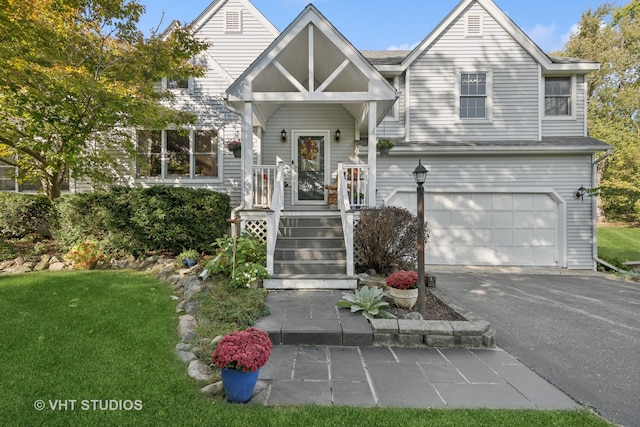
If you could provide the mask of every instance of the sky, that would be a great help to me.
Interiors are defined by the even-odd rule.
[[[447,15],[458,4],[458,0],[250,0],[280,32],[285,29],[311,1],[354,46],[361,50],[412,49],[428,35]],[[570,34],[580,20],[582,13],[604,4],[607,0],[493,0],[497,5],[547,53],[562,49]],[[171,21],[176,20],[188,24],[210,5],[211,0],[139,0],[147,9],[140,22],[140,28],[147,34],[154,28],[165,29]],[[609,0],[616,6],[627,4],[629,0]]]

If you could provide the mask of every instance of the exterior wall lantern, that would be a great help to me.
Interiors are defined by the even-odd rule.
[[[287,133],[285,129],[283,128],[280,134],[281,137],[281,141],[283,144],[287,142]]]
[[[335,142],[338,143],[340,142],[341,134],[341,133],[340,129],[337,129],[335,133]]]
[[[586,196],[587,191],[585,187],[583,186],[582,186],[574,193],[574,197],[577,199],[581,199],[579,200],[583,201],[585,194]]]
[[[428,170],[421,164],[421,160],[419,158],[419,163],[413,172],[414,178],[417,185],[418,228],[417,238],[418,266],[418,298],[417,302],[418,306],[418,311],[424,318],[425,314],[425,296],[426,292],[425,287],[425,273],[424,250],[425,239],[424,202],[424,189],[423,185],[426,180]]]

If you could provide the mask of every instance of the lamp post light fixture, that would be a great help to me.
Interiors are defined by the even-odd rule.
[[[281,135],[281,141],[283,144],[287,142],[287,133],[285,129],[283,128],[280,135]]]
[[[341,133],[340,129],[337,129],[335,133],[335,142],[338,143],[340,142],[341,134]]]
[[[421,164],[421,160],[419,158],[419,163],[413,172],[414,178],[417,185],[418,231],[417,234],[418,270],[418,297],[417,301],[418,307],[418,311],[424,318],[425,314],[425,299],[426,295],[425,282],[425,271],[424,248],[425,239],[424,202],[424,189],[423,185],[426,180],[428,170]]]

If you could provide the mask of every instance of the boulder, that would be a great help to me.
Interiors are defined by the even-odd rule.
[[[63,262],[54,262],[49,264],[49,271],[60,271],[64,269],[66,264]]]
[[[201,389],[200,391],[204,394],[212,395],[213,396],[221,394],[224,390],[223,385],[221,381],[218,381],[218,382],[210,384],[202,388]]]
[[[188,375],[192,378],[199,381],[209,381],[211,376],[209,368],[206,364],[199,360],[193,360],[189,363],[188,370]]]
[[[197,326],[197,322],[194,316],[186,314],[180,317],[178,328],[178,334],[182,341],[188,341],[194,339],[196,335],[194,331]]]

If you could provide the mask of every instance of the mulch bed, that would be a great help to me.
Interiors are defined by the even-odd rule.
[[[437,320],[458,321],[462,321],[466,320],[447,305],[434,296],[428,289],[425,295],[425,320]],[[385,297],[385,299],[389,304],[386,310],[401,319],[405,317],[410,311],[402,308],[396,307],[391,297]],[[416,304],[411,311],[418,312],[418,306]]]

